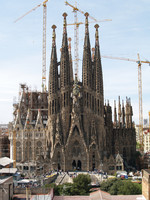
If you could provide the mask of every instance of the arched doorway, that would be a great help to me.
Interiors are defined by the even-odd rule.
[[[74,159],[72,163],[72,168],[73,170],[76,169],[76,161]]]
[[[80,160],[78,160],[77,166],[77,170],[81,171],[82,167],[81,169],[82,166],[80,165],[82,165]]]
[[[61,167],[59,163],[58,162],[58,167],[57,165],[58,170],[61,170]]]
[[[57,169],[60,170],[61,170],[61,164],[60,166],[61,160],[61,156],[59,151],[58,150],[57,157],[57,161],[58,165],[57,163]]]
[[[92,157],[92,171],[96,170],[95,169],[95,152],[93,152]]]

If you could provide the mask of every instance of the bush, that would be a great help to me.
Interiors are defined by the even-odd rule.
[[[105,182],[104,182],[100,185],[100,189],[109,193],[112,195],[130,195],[141,194],[142,192],[142,188],[141,184],[136,183],[132,183],[132,182],[128,180],[124,180],[112,179],[113,180],[109,180]]]

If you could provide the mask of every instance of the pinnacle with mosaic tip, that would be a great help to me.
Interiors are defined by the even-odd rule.
[[[52,29],[54,30],[58,27],[56,25],[52,25]]]
[[[98,30],[99,26],[98,24],[94,24],[96,25],[93,27],[97,28],[95,29]]]
[[[67,13],[64,12],[62,16],[65,18],[68,16]]]
[[[89,13],[87,12],[83,15],[87,18],[89,15]]]

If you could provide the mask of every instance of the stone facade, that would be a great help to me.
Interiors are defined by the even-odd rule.
[[[150,200],[150,170],[143,170],[142,173],[142,194],[146,200]]]
[[[29,92],[28,89],[23,87],[21,101],[16,107],[14,114],[15,116],[13,130],[15,130],[17,135],[16,142],[16,158],[17,162],[36,161],[38,155],[43,156],[43,158],[48,160],[49,169],[76,170],[87,170],[101,169],[101,163],[106,164],[112,159],[114,164],[117,167],[116,155],[120,154],[126,165],[134,165],[132,163],[136,149],[136,135],[132,120],[132,108],[130,99],[126,98],[126,105],[120,103],[119,97],[118,112],[114,105],[114,121],[112,121],[112,109],[108,102],[104,104],[103,79],[100,51],[98,30],[99,26],[95,24],[95,49],[94,54],[91,58],[91,49],[89,36],[88,19],[88,13],[85,14],[85,35],[83,52],[82,73],[82,82],[79,82],[77,75],[73,79],[73,74],[71,52],[68,46],[66,14],[64,12],[63,35],[60,62],[57,62],[55,25],[52,26],[53,31],[52,42],[52,48],[50,64],[48,93]],[[14,131],[10,132],[11,146],[13,141],[12,136]],[[60,66],[60,73],[58,69]]]

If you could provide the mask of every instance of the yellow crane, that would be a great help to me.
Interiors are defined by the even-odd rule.
[[[148,61],[144,61],[140,60],[140,58],[139,54],[137,54],[138,58],[139,59],[133,59],[120,57],[106,56],[101,56],[104,58],[115,59],[128,61],[135,62],[138,64],[138,88],[139,104],[139,135],[140,143],[142,146],[143,148],[143,113],[142,98],[142,76],[141,67],[142,63],[145,63],[150,64],[150,62]]]
[[[40,4],[30,10],[20,17],[14,21],[15,23],[20,20],[27,15],[33,11],[35,11],[38,7],[43,6],[43,44],[42,59],[42,92],[45,92],[46,90],[46,29],[47,13],[47,7],[46,2],[47,4],[48,0],[43,1],[41,4]]]
[[[67,25],[74,25],[74,55],[75,59],[74,57],[75,65],[75,75],[78,79],[78,74],[79,58],[79,54],[78,50],[79,46],[79,25],[84,24],[86,23],[82,22],[78,22],[77,11],[83,14],[85,14],[85,12],[84,12],[78,8],[77,9],[77,5],[74,6],[69,3],[70,2],[65,1],[65,4],[69,6],[73,9],[74,15],[74,23],[70,24]],[[100,22],[109,21],[113,21],[110,19],[106,19],[97,21],[95,18],[89,15],[88,17],[93,20],[95,21],[89,22],[90,23]]]

